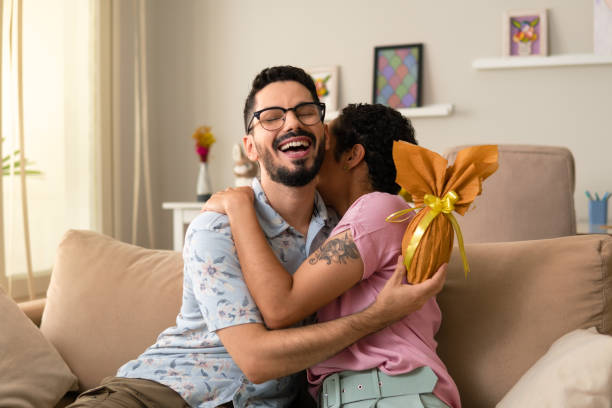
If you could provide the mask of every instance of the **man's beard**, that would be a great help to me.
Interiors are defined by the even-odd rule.
[[[290,187],[301,187],[311,182],[318,173],[322,164],[325,154],[325,134],[317,151],[313,165],[309,169],[305,165],[308,159],[300,159],[293,162],[298,167],[293,171],[285,167],[275,165],[273,161],[272,153],[264,148],[260,148],[256,143],[255,146],[258,153],[263,160],[263,165],[267,172],[270,176],[271,180]],[[312,145],[316,145],[316,138],[309,132],[302,130],[296,132],[291,132],[276,140],[273,144],[273,148],[276,152],[276,148],[280,142],[287,138],[298,136],[306,136],[311,139]]]

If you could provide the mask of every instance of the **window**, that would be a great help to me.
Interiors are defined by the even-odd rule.
[[[95,127],[95,101],[93,67],[95,59],[91,23],[96,3],[80,0],[28,0],[22,2],[22,77],[24,150],[33,167],[43,174],[27,176],[27,206],[32,265],[36,293],[44,293],[59,241],[66,230],[73,228],[98,230],[99,222],[95,212],[99,196],[100,177],[96,170]],[[4,228],[0,232],[4,237],[4,257],[0,266],[0,282],[4,281],[15,298],[28,298],[26,280],[28,267],[23,220],[21,183],[19,175],[3,176],[1,196]],[[3,155],[19,147],[17,104],[15,88],[17,64],[11,63],[10,12],[16,10],[19,0],[5,0],[3,14],[2,60],[2,134],[5,139],[2,148]]]

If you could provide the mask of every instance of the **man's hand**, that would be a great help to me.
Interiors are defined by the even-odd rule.
[[[245,186],[243,187],[227,188],[224,190],[213,194],[204,204],[201,211],[212,211],[224,214],[229,214],[229,212],[235,209],[239,209],[244,206],[253,206],[254,198],[254,193],[251,187]]]
[[[376,311],[376,319],[381,319],[388,325],[397,321],[409,314],[418,310],[432,297],[439,293],[444,285],[447,273],[447,263],[443,264],[432,277],[421,283],[412,285],[403,283],[406,272],[403,262],[402,256],[399,256],[395,271],[382,289],[373,305],[371,307],[372,311]]]

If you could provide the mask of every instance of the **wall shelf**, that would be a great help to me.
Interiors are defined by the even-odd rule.
[[[454,108],[453,104],[436,104],[434,105],[429,105],[416,108],[403,108],[397,109],[401,114],[409,118],[422,117],[433,117],[448,116],[452,113]],[[339,111],[332,111],[326,113],[325,121],[327,122],[334,119],[339,116]]]
[[[410,118],[415,117],[427,117],[444,116],[448,116],[452,113],[454,108],[453,104],[437,104],[414,108],[402,108],[397,110],[405,116]]]
[[[471,66],[475,69],[481,70],[502,69],[525,68],[531,68],[557,66],[599,65],[606,64],[612,64],[612,55],[578,54],[560,54],[562,55],[544,56],[512,57],[490,58],[483,58],[474,60]]]

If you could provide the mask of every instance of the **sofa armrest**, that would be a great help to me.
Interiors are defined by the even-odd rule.
[[[19,308],[23,311],[26,315],[36,326],[40,326],[42,316],[46,302],[46,298],[42,298],[18,303]]]

